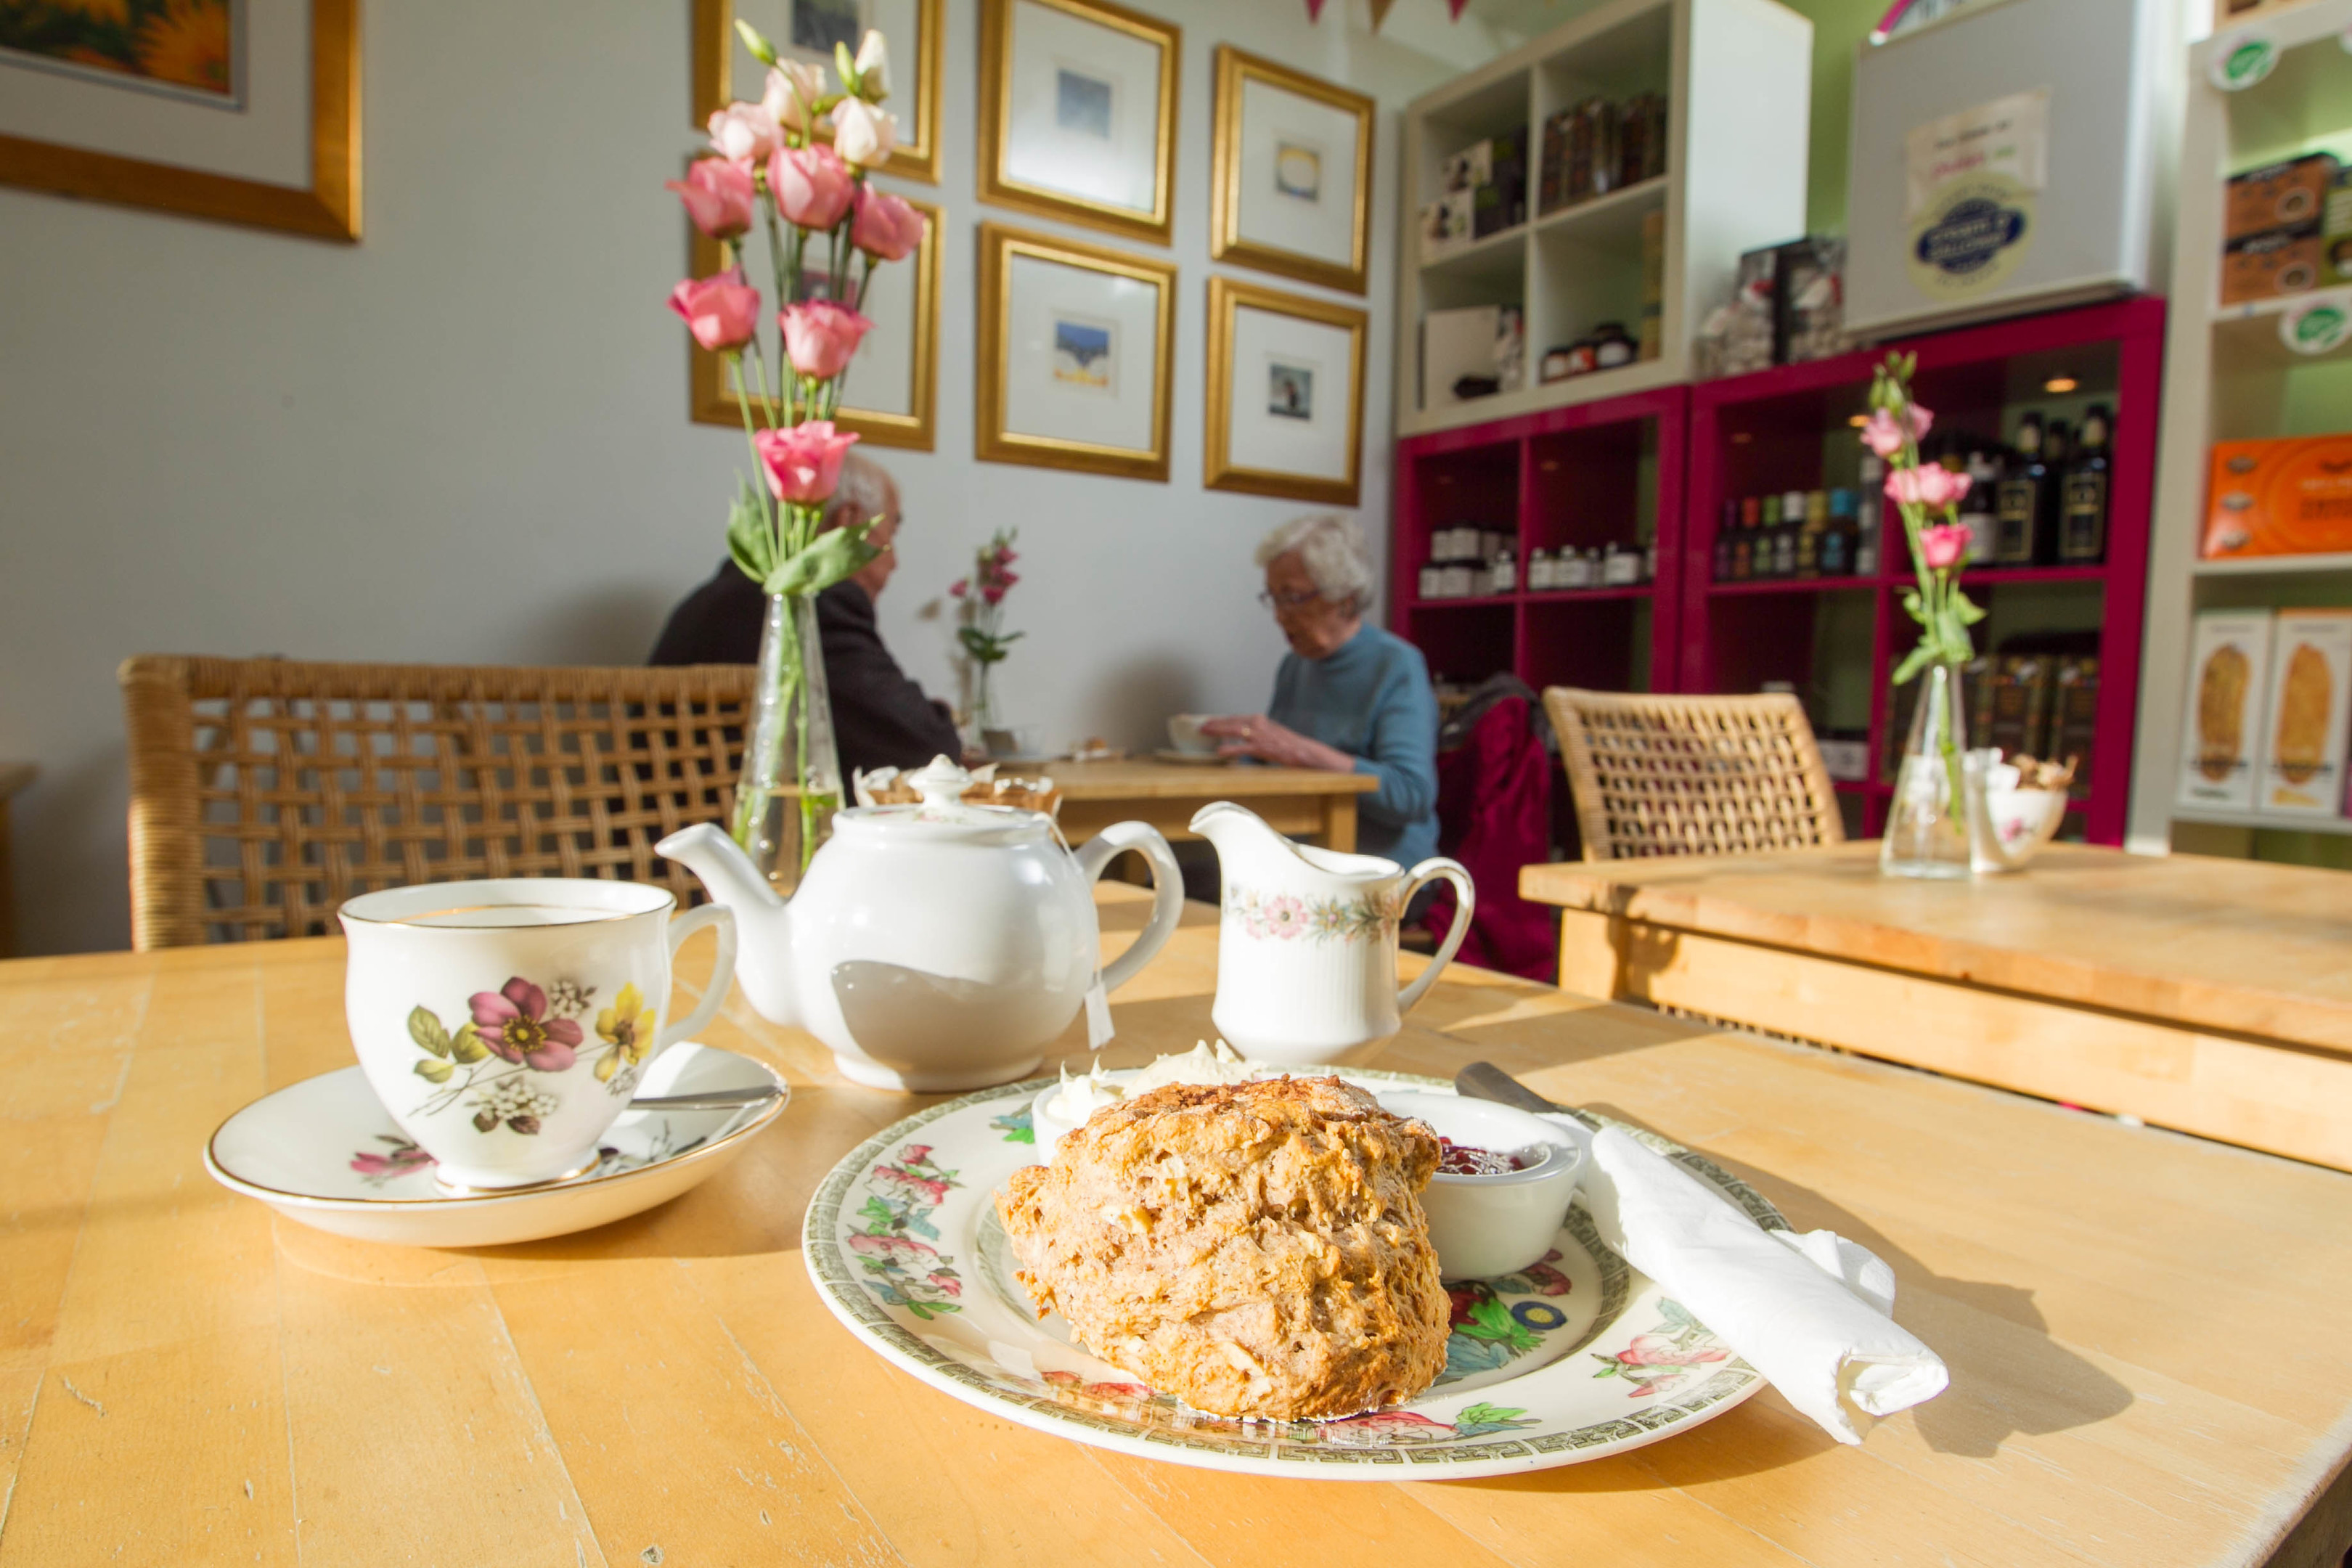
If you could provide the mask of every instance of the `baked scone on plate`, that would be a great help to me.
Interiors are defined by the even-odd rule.
[[[1370,1095],[1329,1077],[1214,1086],[1171,1085],[1099,1111],[1062,1142],[1053,1163],[1018,1170],[995,1197],[1024,1283],[1041,1315],[1057,1309],[1091,1352],[1198,1410],[1224,1415],[1287,1419],[1342,1417],[1402,1403],[1427,1388],[1444,1368],[1450,1311],[1419,1196],[1440,1163],[1441,1143],[1425,1125],[1390,1115]]]

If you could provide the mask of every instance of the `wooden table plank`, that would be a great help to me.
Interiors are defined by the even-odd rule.
[[[1327,847],[1351,852],[1356,847],[1357,797],[1378,788],[1378,780],[1369,774],[1234,763],[1188,764],[1127,760],[1094,763],[1056,763],[1037,771],[1048,773],[1063,795],[1059,819],[1066,836],[1074,843],[1089,838],[1115,821],[1140,819],[1171,840],[1193,839],[1188,822],[1202,805],[1228,799],[1257,813],[1280,833],[1320,837]]]

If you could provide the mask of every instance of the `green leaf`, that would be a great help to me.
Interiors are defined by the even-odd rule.
[[[422,1048],[437,1058],[447,1058],[450,1054],[450,1037],[436,1015],[420,1005],[412,1010],[407,1021],[407,1029],[413,1040]]]
[[[1895,670],[1891,678],[1892,683],[1898,686],[1910,680],[1937,658],[1936,646],[1930,641],[1923,639],[1918,645],[1915,646]]]
[[[1952,595],[1952,611],[1962,626],[1972,626],[1985,619],[1987,612],[1976,605],[1956,588]]]
[[[762,583],[766,594],[814,595],[849,576],[878,555],[880,551],[866,542],[866,524],[835,530],[821,535],[803,551],[772,569]]]
[[[417,1061],[413,1068],[416,1075],[436,1085],[446,1083],[455,1072],[452,1063],[438,1058]]]
[[[762,64],[772,67],[777,64],[778,58],[774,47],[751,25],[739,17],[735,21],[735,27],[750,52]]]
[[[861,89],[861,79],[854,62],[854,58],[847,45],[837,41],[835,49],[835,61],[836,71],[842,82],[845,95],[857,95]]]
[[[756,583],[763,583],[774,567],[772,537],[762,507],[749,481],[741,481],[738,498],[731,508],[727,533],[730,555],[743,573]]]
[[[463,1024],[449,1044],[449,1054],[456,1062],[462,1065],[470,1065],[487,1059],[490,1053],[488,1047],[480,1039],[476,1026],[470,1019]]]

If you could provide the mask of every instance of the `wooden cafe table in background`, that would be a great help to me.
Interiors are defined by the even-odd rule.
[[[1657,1127],[1756,1184],[1801,1227],[1829,1226],[1880,1252],[1900,1279],[1900,1316],[1949,1360],[1951,1390],[1843,1449],[1768,1391],[1718,1419],[1625,1456],[1500,1479],[1356,1484],[1228,1475],[1095,1451],[964,1406],[867,1353],[821,1305],[796,1251],[803,1205],[843,1152],[923,1101],[847,1086],[810,1037],[763,1025],[736,999],[705,1039],[773,1063],[794,1083],[791,1106],[730,1168],[666,1207],[587,1234],[465,1253],[367,1245],[311,1232],[209,1182],[199,1152],[217,1121],[262,1092],[346,1064],[340,941],[316,940],[0,963],[0,1568],[122,1564],[494,1565],[498,1568],[730,1564],[1439,1565],[1718,1568],[2336,1563],[2352,1534],[2343,1466],[2352,1439],[2352,1176],[2074,1112],[1950,1079],[1759,1039],[1459,968],[1434,988],[1381,1065],[1440,1074],[1489,1058],[1552,1095]],[[1214,917],[1198,907],[1160,958],[1116,998],[1116,1063],[1186,1047],[1209,1031]],[[1107,948],[1121,946],[1149,908],[1133,889],[1105,889]]]
[[[1090,838],[1109,824],[1125,820],[1143,820],[1172,840],[1194,837],[1188,826],[1194,813],[1212,801],[1230,800],[1252,809],[1277,831],[1294,837],[1318,836],[1326,847],[1349,852],[1356,848],[1358,795],[1377,789],[1379,781],[1368,774],[1294,768],[1219,763],[1189,764],[1123,760],[1088,763],[1066,761],[1001,770],[1014,774],[1044,773],[1051,777],[1063,795],[1058,819],[1066,837],[1074,844]]]
[[[1520,876],[1524,897],[1562,906],[1560,985],[1585,994],[1664,1005],[2326,1164],[2352,1170],[2352,877],[2337,871],[2183,855],[2147,857],[2079,845],[2051,845],[2022,872],[1966,880],[1929,881],[1881,876],[1875,842],[1769,854],[1528,866]]]

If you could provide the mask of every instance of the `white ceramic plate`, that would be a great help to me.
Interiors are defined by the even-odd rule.
[[[205,1167],[223,1185],[263,1201],[290,1219],[335,1234],[415,1246],[463,1247],[505,1244],[581,1231],[642,1212],[681,1194],[715,1173],[784,1110],[790,1092],[781,1079],[758,1061],[729,1051],[682,1041],[649,1063],[637,1089],[642,1096],[776,1086],[777,1098],[735,1110],[625,1111],[604,1134],[595,1167],[575,1178],[517,1192],[445,1195],[435,1186],[432,1160],[401,1133],[354,1066],[312,1078],[266,1096],[235,1113],[215,1132],[205,1150]]]
[[[1762,1379],[1647,1279],[1601,1245],[1581,1205],[1572,1209],[1549,1259],[1517,1276],[1448,1285],[1455,1309],[1446,1371],[1436,1384],[1402,1408],[1328,1423],[1244,1422],[1192,1412],[1076,1346],[1058,1313],[1039,1322],[1015,1279],[1008,1240],[993,1213],[992,1194],[1013,1170],[1034,1160],[1030,1106],[1042,1079],[987,1089],[925,1110],[882,1131],[843,1160],[821,1185],[804,1220],[803,1258],[824,1300],[850,1331],[884,1357],[952,1396],[1036,1429],[1141,1457],[1237,1472],[1349,1479],[1463,1479],[1549,1468],[1634,1448],[1723,1413],[1759,1391]],[[1779,1211],[1745,1184],[1679,1145],[1630,1128],[1635,1136],[1720,1188],[1764,1227],[1786,1228]],[[1453,1092],[1442,1080],[1355,1068],[1340,1076],[1372,1090],[1409,1088]]]

